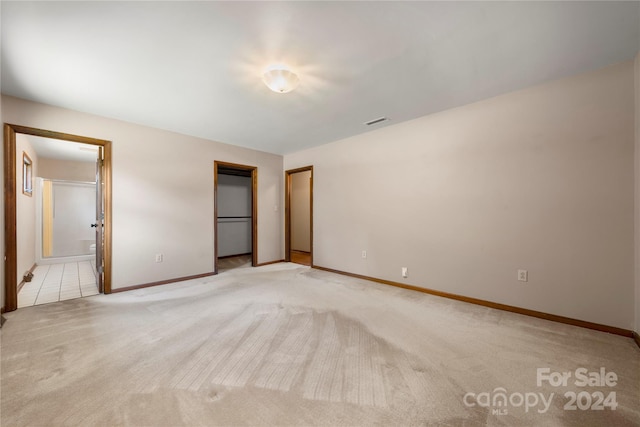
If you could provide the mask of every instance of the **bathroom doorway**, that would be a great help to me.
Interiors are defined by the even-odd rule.
[[[214,270],[215,274],[229,270],[257,265],[257,167],[214,161]]]
[[[5,124],[4,130],[5,226],[6,261],[5,266],[5,311],[12,311],[16,308],[97,294],[111,292],[111,143],[108,141],[26,127]],[[22,158],[28,158],[29,165]]]

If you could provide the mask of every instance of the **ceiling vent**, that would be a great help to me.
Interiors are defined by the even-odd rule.
[[[365,123],[365,125],[369,126],[389,120],[387,117],[379,117],[381,118],[374,119]]]

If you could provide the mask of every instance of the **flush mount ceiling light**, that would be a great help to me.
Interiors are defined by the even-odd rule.
[[[263,82],[273,91],[279,93],[286,93],[292,91],[298,86],[299,80],[297,75],[285,67],[279,66],[268,69],[263,75]]]

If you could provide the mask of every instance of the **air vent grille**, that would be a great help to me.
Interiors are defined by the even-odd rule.
[[[368,126],[372,125],[389,120],[387,117],[379,117],[381,118],[374,119],[370,121],[364,123]]]

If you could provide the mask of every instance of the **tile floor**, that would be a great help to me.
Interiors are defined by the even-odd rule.
[[[43,265],[38,265],[33,272],[34,276],[31,282],[25,283],[18,295],[18,308],[95,295],[99,293],[97,284],[95,268],[95,261],[83,261],[70,263]]]

